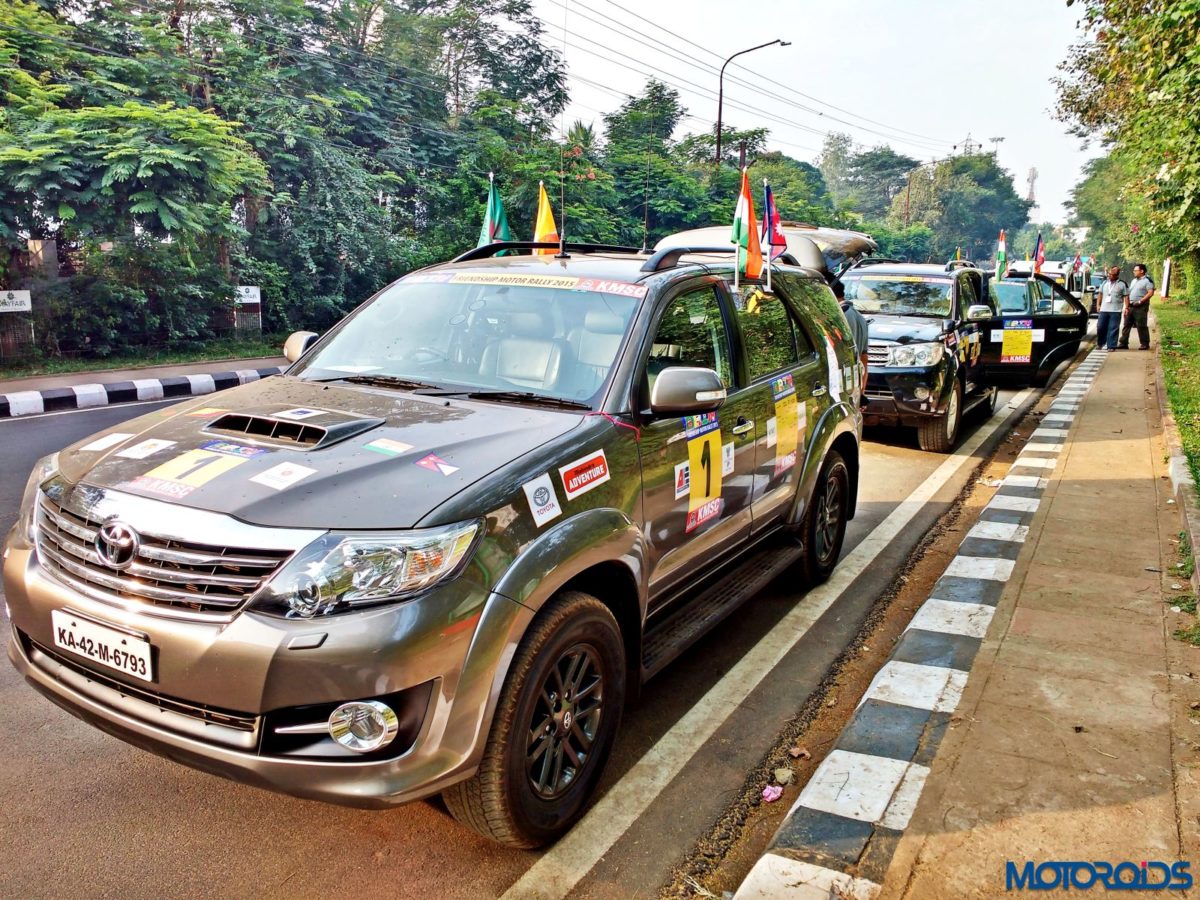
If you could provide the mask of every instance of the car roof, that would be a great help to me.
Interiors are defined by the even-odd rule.
[[[956,271],[983,271],[966,267],[962,267],[958,269],[947,270],[946,266],[941,264],[899,263],[877,263],[856,267],[842,277],[851,277],[867,273],[873,274],[914,275],[952,277]]]
[[[573,252],[568,248],[568,258],[560,259],[553,255],[535,255],[527,254],[487,257],[460,262],[448,261],[419,270],[424,273],[443,271],[542,276],[558,276],[603,279],[631,283],[648,282],[656,278],[667,281],[681,275],[711,272],[718,275],[731,273],[734,261],[733,248],[731,244],[728,253],[682,254],[673,265],[665,266],[653,272],[646,272],[641,269],[651,257],[646,254],[609,251],[593,252]],[[785,266],[789,271],[822,281],[820,275],[792,266]],[[728,233],[725,229],[724,234],[727,243]]]

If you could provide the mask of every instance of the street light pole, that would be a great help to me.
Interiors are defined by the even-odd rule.
[[[716,149],[715,162],[719,167],[721,160],[722,117],[723,107],[723,77],[726,66],[735,58],[750,52],[774,45],[789,46],[790,42],[778,39],[734,53],[725,60],[720,70],[719,81],[718,108],[716,130]]]

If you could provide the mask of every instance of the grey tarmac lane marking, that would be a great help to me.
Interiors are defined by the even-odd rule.
[[[1024,456],[1024,449],[973,527],[873,681],[831,753],[814,772],[769,845],[737,891],[735,900],[797,896],[839,896],[867,898],[877,896],[900,837],[912,816],[949,716],[956,710],[974,660],[1046,486],[1046,478],[1011,474],[1014,468],[1051,474],[1056,459]],[[1065,383],[1086,395],[1097,370],[1095,350]],[[1069,414],[1042,417],[1064,423],[1061,428],[1034,430],[1064,438],[1079,405]],[[1039,446],[1061,452],[1064,441]],[[795,885],[818,889],[797,895]],[[900,747],[913,752],[907,759],[896,751]]]
[[[974,457],[974,452],[1014,416],[1021,413],[1035,389],[1026,389],[1014,396],[934,471],[841,561],[828,582],[810,591],[686,713],[601,797],[567,835],[550,848],[502,895],[502,900],[535,899],[565,898],[649,806],[734,711],[845,592],[871,561],[886,547],[953,476]],[[919,792],[916,773],[907,779],[904,793]]]

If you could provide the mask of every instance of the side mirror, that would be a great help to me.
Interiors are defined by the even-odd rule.
[[[299,331],[291,334],[286,340],[283,346],[283,354],[289,363],[293,363],[300,358],[317,338],[318,334],[314,332],[304,331]]]
[[[660,372],[654,380],[650,400],[651,411],[656,414],[691,414],[714,411],[726,398],[727,392],[718,374],[711,369],[696,367],[669,367]]]
[[[990,307],[982,304],[976,304],[969,307],[967,313],[967,321],[979,321],[991,319],[995,316]]]

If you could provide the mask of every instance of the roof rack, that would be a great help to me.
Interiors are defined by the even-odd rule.
[[[855,269],[863,266],[879,264],[903,264],[909,261],[896,258],[877,256],[867,256],[854,261],[850,264],[836,273],[834,280],[839,279]]]
[[[552,249],[558,251],[560,247],[560,242],[508,241],[500,241],[474,248],[465,252],[450,261],[456,263],[491,258],[504,251]],[[607,253],[638,254],[642,253],[640,248],[616,245],[565,242],[561,249],[583,254],[598,253]]]
[[[657,250],[651,255],[641,267],[642,272],[651,273],[675,267],[682,256],[694,254],[733,254],[739,249],[731,245],[722,247],[700,246],[669,247]],[[800,265],[791,254],[785,252],[776,259],[783,264],[796,266]],[[768,262],[764,257],[764,263]]]
[[[959,268],[971,268],[976,269],[980,268],[974,261],[963,259],[949,260],[945,266],[945,271],[949,272]]]

